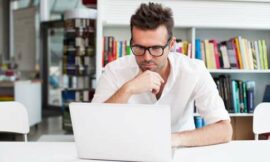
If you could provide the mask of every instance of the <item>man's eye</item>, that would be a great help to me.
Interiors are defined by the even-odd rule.
[[[150,48],[153,50],[160,50],[162,48],[158,46],[154,46]]]

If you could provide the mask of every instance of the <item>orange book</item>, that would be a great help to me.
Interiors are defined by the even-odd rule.
[[[234,38],[233,40],[236,47],[237,60],[239,61],[239,69],[243,69],[243,65],[241,55],[239,42],[238,38]]]

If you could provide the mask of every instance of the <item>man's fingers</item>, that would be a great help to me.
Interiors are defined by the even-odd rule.
[[[152,93],[156,95],[157,94],[158,94],[160,90],[160,86],[156,85],[155,85],[152,90]]]
[[[164,83],[164,81],[162,77],[157,73],[154,73],[155,75],[158,79],[159,80],[163,83]]]

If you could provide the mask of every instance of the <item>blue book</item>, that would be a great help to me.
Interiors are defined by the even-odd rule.
[[[253,113],[255,108],[255,104],[254,102],[255,98],[254,100],[255,94],[255,81],[247,81],[247,109],[248,113]]]
[[[263,102],[270,102],[270,85],[266,85],[265,92],[264,90]]]
[[[119,53],[118,58],[122,57],[122,41],[119,41],[119,48],[118,55]]]
[[[194,118],[195,126],[196,128],[200,128],[204,126],[204,122],[202,117],[200,116],[195,116]]]
[[[201,40],[200,39],[196,39],[195,42],[195,58],[198,59],[202,60],[201,47]]]

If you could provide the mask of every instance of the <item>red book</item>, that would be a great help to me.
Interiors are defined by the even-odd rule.
[[[214,49],[214,53],[216,64],[216,68],[219,69],[221,68],[220,63],[220,54],[218,49],[218,45],[216,40],[209,40],[209,43],[213,43]]]

